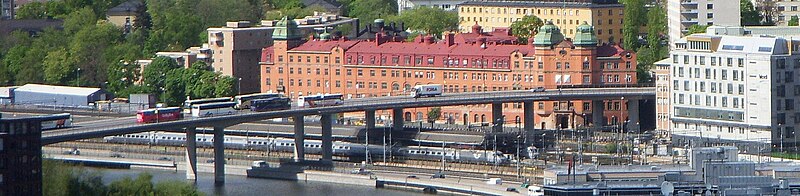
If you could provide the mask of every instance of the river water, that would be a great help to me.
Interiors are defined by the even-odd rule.
[[[422,195],[421,192],[411,192],[387,189],[378,189],[373,187],[325,183],[319,182],[303,182],[252,178],[236,175],[227,175],[225,185],[223,186],[215,186],[213,174],[207,173],[198,173],[198,178],[196,184],[198,190],[208,195],[246,196],[251,195],[308,196],[328,195],[333,196],[359,196],[364,195],[369,196],[374,195],[389,196],[412,195]],[[102,173],[104,183],[109,184],[113,181],[128,177],[135,178],[141,173],[147,172],[153,175],[153,181],[158,182],[168,180],[185,180],[185,172],[181,170],[177,171],[149,169],[113,169],[87,168],[87,170],[103,172]]]

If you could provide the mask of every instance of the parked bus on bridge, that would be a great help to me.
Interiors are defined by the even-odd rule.
[[[319,95],[302,96],[297,99],[297,107],[321,107],[328,106],[343,105],[343,94],[317,94]]]
[[[258,99],[250,100],[250,105],[249,107],[251,111],[260,112],[271,111],[291,109],[291,100],[286,97],[274,97],[272,98],[262,99]]]
[[[145,123],[160,122],[176,120],[183,118],[182,110],[178,107],[169,107],[165,108],[158,108],[142,110],[137,111],[137,123]]]
[[[183,107],[184,113],[191,113],[191,110],[192,106],[201,104],[214,103],[227,102],[231,102],[233,98],[229,97],[221,97],[217,98],[207,98],[203,99],[187,100],[184,103]]]
[[[56,114],[50,115],[48,120],[45,120],[41,122],[41,126],[42,130],[43,130],[72,127],[72,117],[70,113],[62,113],[60,114]]]
[[[191,113],[193,117],[203,117],[223,115],[230,115],[236,113],[236,111],[233,107],[237,104],[234,102],[220,102],[218,103],[209,103],[203,104],[193,105],[191,109]]]
[[[284,95],[277,93],[255,93],[257,94],[239,95],[234,97],[232,101],[236,103],[235,109],[249,109],[251,105],[251,101],[253,100],[260,99],[264,99],[281,97]]]

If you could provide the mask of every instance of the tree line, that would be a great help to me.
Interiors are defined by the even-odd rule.
[[[204,194],[200,192],[192,185],[182,181],[165,181],[157,183],[152,183],[152,175],[145,173],[141,173],[135,178],[128,177],[112,182],[108,185],[104,184],[101,172],[88,171],[83,167],[71,165],[51,160],[43,160],[42,165],[42,191],[43,195],[54,196],[66,196],[103,195],[116,196],[139,195],[166,196],[199,196]]]

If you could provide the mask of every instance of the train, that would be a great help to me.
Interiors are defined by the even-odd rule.
[[[449,162],[480,163],[505,164],[509,162],[509,158],[498,151],[472,150],[436,147],[418,146],[386,146],[387,154],[391,153],[394,156],[404,157],[409,159],[428,160],[435,160],[439,161],[443,159]],[[293,138],[277,138],[255,137],[233,136],[224,136],[224,147],[230,149],[248,149],[255,150],[293,152],[295,144]],[[103,137],[104,141],[111,143],[140,144],[176,146],[181,146],[185,145],[186,135],[182,133],[151,132],[138,133]],[[334,141],[332,145],[333,155],[352,158],[352,160],[363,159],[368,152],[370,157],[382,157],[384,152],[384,146],[380,145],[368,145],[348,142]],[[306,153],[315,154],[321,154],[322,149],[320,140],[305,140],[304,149]],[[197,147],[213,147],[213,134],[196,134]]]

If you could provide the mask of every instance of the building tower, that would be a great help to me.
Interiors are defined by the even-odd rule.
[[[534,36],[534,40],[533,44],[538,50],[540,47],[544,47],[544,49],[549,49],[564,40],[564,36],[563,35],[558,27],[554,25],[552,21],[547,21],[546,24],[540,27],[538,33]]]
[[[582,24],[577,27],[575,38],[573,41],[573,44],[579,47],[596,47],[598,42],[597,43],[597,38],[594,32],[595,32],[594,27],[593,27],[586,22],[584,21]]]

